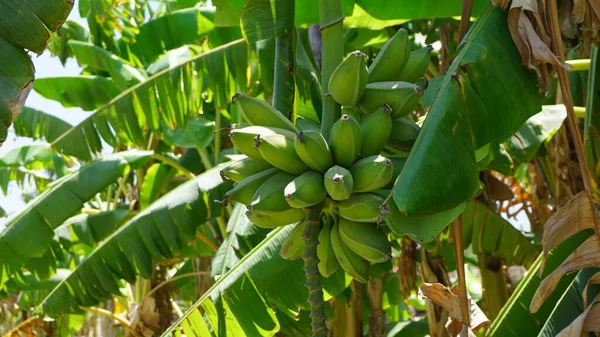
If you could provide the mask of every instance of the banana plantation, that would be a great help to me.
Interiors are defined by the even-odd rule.
[[[600,173],[600,1],[591,0],[0,0],[0,189],[0,324],[0,336],[179,337],[360,337],[509,337],[598,336],[600,330]]]

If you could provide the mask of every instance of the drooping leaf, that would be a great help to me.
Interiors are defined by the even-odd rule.
[[[1,154],[0,155],[0,167],[17,167],[27,165],[37,161],[44,162],[48,162],[52,161],[54,154],[46,144],[34,144],[30,145],[25,145],[13,148]]]
[[[80,22],[69,20],[67,20],[61,27],[59,31],[50,42],[48,49],[54,56],[58,56],[63,66],[66,64],[67,59],[73,57],[73,51],[70,46],[70,42],[78,41],[82,41],[86,42],[90,40],[90,33],[88,28]]]
[[[166,142],[172,145],[177,146],[193,148],[205,148],[212,142],[215,136],[215,122],[201,116],[196,116],[186,123],[185,129],[172,129],[165,127],[163,129],[163,134]]]
[[[506,14],[490,4],[478,18],[463,41],[462,48],[446,75],[417,140],[398,179],[394,193],[394,200],[401,212],[409,215],[430,214],[450,209],[471,198],[481,190],[476,161],[475,151],[493,141],[504,140],[514,133],[528,117],[541,110],[541,97],[537,91],[535,77],[521,66],[519,56],[506,27]],[[512,95],[523,98],[517,101],[504,98]]]
[[[117,209],[117,210],[101,212],[96,214],[81,214],[70,218],[54,230],[61,244],[67,248],[82,242],[90,247],[94,247],[99,242],[106,238],[120,226],[125,218],[131,213],[126,209]]]
[[[19,116],[14,122],[14,127],[16,135],[19,136],[32,138],[38,140],[46,140],[47,142],[51,142],[70,129],[72,125],[57,117],[35,109],[24,107],[21,114]],[[79,137],[80,141],[84,139],[83,133],[74,134],[74,139]]]
[[[178,321],[165,331],[164,336],[171,336],[183,326],[187,336],[194,336],[193,331],[186,330],[184,322],[191,324],[202,317],[192,316],[199,308],[203,308],[207,319],[214,332],[224,326],[227,330],[227,335],[235,335],[235,331],[251,336],[273,335],[278,329],[280,324],[274,316],[273,308],[292,316],[296,315],[300,306],[304,305],[307,295],[306,291],[303,285],[305,280],[302,269],[302,264],[301,260],[289,261],[280,258],[279,252],[293,226],[287,226],[274,230],[257,246],[240,260],[237,265],[228,272],[220,277],[216,282]],[[220,297],[225,305],[227,319],[219,318],[215,304]],[[247,314],[252,311],[252,315]]]
[[[245,206],[241,204],[235,204],[227,225],[227,236],[216,253],[212,262],[211,271],[213,277],[223,275],[229,270],[235,267],[239,260],[236,251],[239,247],[238,238],[238,234],[242,235],[249,227],[253,227],[253,225],[245,214]]]
[[[130,151],[110,155],[86,165],[79,170],[58,180],[49,188],[34,199],[20,212],[13,214],[8,220],[4,229],[0,234],[0,265],[4,265],[16,270],[37,258],[48,257],[47,253],[54,236],[54,229],[59,226],[70,217],[79,212],[84,203],[111,183],[117,180],[130,165],[134,166],[148,160],[151,153],[140,151]]]
[[[288,30],[293,29],[294,19],[294,10],[295,2],[284,0],[248,0],[245,4],[240,16],[240,23],[243,36],[250,43],[283,35]]]
[[[128,221],[115,232],[108,237],[76,267],[66,279],[55,287],[40,305],[44,311],[52,315],[63,313],[75,313],[80,311],[79,306],[92,306],[109,298],[111,294],[119,294],[119,280],[123,279],[132,284],[138,275],[148,279],[153,273],[153,261],[161,261],[166,258],[176,256],[194,239],[197,228],[209,218],[209,214],[205,198],[206,193],[224,183],[218,174],[223,166],[218,166],[179,186],[162,197]]]
[[[90,158],[92,154],[100,152],[102,148],[101,139],[111,146],[136,144],[142,147],[146,147],[146,131],[159,132],[163,124],[168,127],[184,126],[188,117],[197,114],[202,105],[202,79],[205,71],[204,62],[207,56],[218,53],[231,46],[242,43],[244,40],[237,40],[199,55],[180,65],[164,70],[124,91],[105,105],[101,107],[80,123],[69,130],[53,141],[52,147],[56,150],[85,160]],[[84,139],[72,136],[74,134],[85,134]]]
[[[34,90],[44,97],[50,99],[60,102],[65,108],[75,107],[79,107],[86,111],[90,111],[98,108],[107,103],[117,95],[120,91],[112,79],[100,76],[92,76],[80,75],[82,76],[60,77],[49,77],[36,79],[34,86]]]

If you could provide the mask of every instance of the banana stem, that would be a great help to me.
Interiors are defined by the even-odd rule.
[[[273,106],[285,116],[293,121],[293,105],[295,93],[294,68],[294,45],[295,37],[293,28],[289,28],[284,35],[276,37],[276,48],[274,70],[274,81]]]
[[[305,229],[303,234],[304,244],[304,254],[303,256],[306,281],[305,285],[308,289],[309,295],[308,301],[311,306],[311,311],[310,316],[312,320],[312,325],[313,337],[326,337],[328,334],[328,329],[325,322],[326,318],[324,311],[323,291],[321,285],[321,276],[318,270],[318,266],[319,260],[317,256],[318,235],[321,228],[321,221],[320,219],[321,207],[319,206],[309,208],[305,209]]]
[[[322,40],[322,65],[321,84],[324,96],[323,101],[323,108],[321,120],[321,132],[325,139],[329,139],[330,131],[332,126],[339,117],[340,113],[340,105],[334,101],[329,92],[329,82],[331,75],[343,59],[343,22],[344,18],[342,13],[340,0],[319,0],[320,26]]]

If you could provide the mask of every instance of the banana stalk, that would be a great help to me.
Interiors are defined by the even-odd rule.
[[[320,215],[322,206],[318,205],[313,207],[305,209],[305,230],[303,235],[304,243],[304,253],[303,257],[306,280],[305,286],[307,287],[309,294],[308,301],[311,307],[310,316],[312,320],[312,337],[326,337],[328,334],[328,329],[326,325],[326,316],[324,310],[323,290],[321,284],[321,275],[318,269],[319,260],[317,254],[318,237],[321,227],[321,222]]]

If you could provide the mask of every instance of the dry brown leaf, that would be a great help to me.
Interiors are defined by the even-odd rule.
[[[561,208],[550,217],[544,226],[544,233],[542,241],[543,249],[543,261],[539,272],[543,271],[549,252],[558,245],[577,233],[587,228],[595,229],[595,213],[593,203],[588,193],[584,191],[582,191],[569,201],[565,206]]]
[[[537,312],[545,300],[552,292],[564,274],[590,267],[594,267],[600,265],[600,235],[596,234],[587,239],[584,243],[569,255],[565,261],[542,281],[535,294],[530,305],[530,311],[533,313]]]
[[[556,337],[581,337],[585,321],[588,314],[593,307],[594,306],[589,306],[586,310],[558,334]]]
[[[443,307],[447,311],[451,317],[460,321],[464,321],[461,313],[460,304],[460,300],[457,294],[457,288],[455,287],[451,290],[439,283],[422,283],[419,288],[419,295],[424,298],[432,301]],[[470,325],[470,330],[477,330],[482,327],[490,324],[490,321],[469,295],[470,315],[469,319]],[[460,326],[459,332],[463,329]],[[457,332],[455,328],[453,332]]]
[[[583,301],[583,306],[586,307],[588,306],[587,293],[588,287],[589,285],[600,284],[600,272],[598,272],[593,275],[593,276],[589,278],[584,289],[582,293]]]

